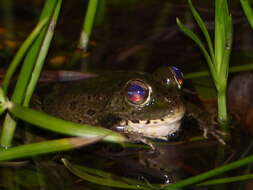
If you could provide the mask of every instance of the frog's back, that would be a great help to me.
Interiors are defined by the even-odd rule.
[[[131,78],[140,77],[147,77],[144,73],[132,72],[115,72],[111,73],[106,73],[97,77],[88,79],[81,80],[79,81],[53,84],[50,88],[46,89],[50,91],[43,97],[41,97],[41,109],[46,112],[53,115],[61,118],[67,120],[84,124],[98,125],[105,124],[104,120],[107,120],[108,117],[104,118],[105,112],[109,112],[109,110],[106,110],[106,106],[111,99],[115,92],[122,88],[126,81]]]
[[[104,74],[97,77],[73,82],[69,82],[55,85],[45,97],[41,99],[41,109],[48,113],[66,120],[83,124],[98,125],[123,132],[129,134],[154,138],[164,139],[176,132],[179,128],[181,119],[186,111],[182,101],[180,93],[180,79],[175,70],[167,67],[152,74],[137,72],[113,72]]]

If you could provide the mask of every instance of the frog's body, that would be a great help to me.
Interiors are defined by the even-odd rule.
[[[86,124],[97,125],[125,133],[131,142],[141,141],[148,144],[156,150],[138,149],[124,149],[120,152],[109,149],[101,149],[99,145],[99,151],[95,151],[93,146],[91,153],[87,148],[85,154],[77,153],[86,157],[81,159],[86,159],[87,155],[92,155],[92,160],[100,156],[104,159],[109,159],[110,166],[113,164],[122,171],[129,171],[123,173],[129,173],[142,177],[157,176],[166,183],[170,183],[178,180],[186,173],[181,166],[185,161],[185,153],[187,149],[184,149],[185,145],[169,145],[165,144],[161,146],[153,143],[150,139],[161,139],[166,140],[179,130],[182,118],[185,114],[202,118],[203,110],[199,111],[195,109],[194,114],[188,110],[189,104],[185,104],[182,99],[180,87],[180,75],[170,68],[161,68],[152,74],[133,72],[114,72],[107,74],[100,75],[99,77],[76,81],[52,85],[48,85],[44,88],[40,88],[44,93],[38,91],[40,106],[36,103],[36,107],[48,113],[66,120]],[[207,120],[210,121],[204,117],[205,123],[201,123],[203,130]],[[94,152],[96,156],[93,156]]]
[[[130,136],[134,136],[138,139],[145,137],[160,139],[165,139],[177,132],[180,126],[181,120],[185,113],[185,108],[180,93],[180,88],[177,79],[176,73],[170,68],[164,68],[159,70],[152,75],[146,73],[134,72],[115,72],[103,75],[99,77],[61,84],[54,87],[52,92],[46,95],[41,101],[43,110],[53,115],[67,120],[84,124],[98,125],[123,132]]]

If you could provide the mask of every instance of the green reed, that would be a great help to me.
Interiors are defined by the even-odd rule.
[[[181,22],[177,17],[177,23],[181,30],[197,44],[200,48],[203,53],[209,67],[211,75],[217,91],[218,107],[218,119],[221,125],[226,132],[228,119],[226,100],[226,94],[228,73],[230,53],[231,53],[232,39],[232,17],[228,9],[227,1],[221,0],[215,0],[215,29],[213,43],[209,33],[205,24],[201,17],[197,11],[192,4],[191,0],[188,0],[189,5],[192,13],[205,38],[207,45],[207,49],[204,44],[196,34],[184,25]]]
[[[2,151],[0,153],[0,160],[6,160],[30,156],[71,149],[75,148],[81,145],[86,145],[101,140],[115,142],[124,142],[125,140],[124,136],[120,134],[107,129],[86,125],[81,125],[76,123],[68,122],[29,108],[29,103],[42,69],[54,33],[54,29],[57,21],[61,6],[63,0],[47,0],[44,7],[37,26],[21,46],[8,69],[3,82],[3,88],[0,88],[0,113],[2,114],[7,111],[1,135],[1,141]],[[10,148],[15,131],[17,118],[30,123],[32,127],[37,126],[44,129],[58,133],[64,134],[70,136],[77,136],[83,138],[70,138],[61,140],[47,141],[39,143],[34,143]],[[10,100],[6,96],[10,82],[13,76],[23,59],[24,59],[18,79],[12,96]],[[91,32],[91,28],[89,28],[89,35]],[[43,149],[39,147],[44,147]],[[6,150],[3,149],[9,148]]]
[[[249,0],[240,0],[241,4],[242,7],[249,23],[252,29],[253,29],[253,9],[251,7]]]
[[[102,128],[91,126],[78,124],[61,120],[41,112],[27,108],[33,90],[36,83],[50,43],[53,32],[52,28],[58,16],[61,1],[51,0],[47,0],[40,21],[26,44],[22,46],[22,50],[13,61],[15,66],[10,66],[9,76],[5,80],[4,90],[0,89],[0,113],[8,111],[7,120],[7,124],[4,126],[1,138],[1,145],[5,147],[10,147],[15,130],[16,122],[13,117],[20,119],[39,127],[47,130],[71,136],[78,136],[83,138],[68,138],[42,142],[19,146],[0,151],[0,160],[8,160],[58,151],[66,150],[85,145],[101,140],[120,143],[126,140],[121,134]],[[227,121],[226,100],[225,93],[227,85],[228,65],[232,41],[232,19],[229,13],[226,1],[215,0],[215,28],[214,47],[209,34],[203,21],[189,0],[191,10],[205,37],[208,45],[209,53],[206,49],[204,45],[196,35],[186,27],[177,18],[177,22],[182,31],[196,42],[203,52],[209,66],[218,94],[218,106],[219,118],[221,122]],[[89,175],[83,173],[79,173],[80,167],[73,168],[71,164],[67,164],[68,168],[78,175],[82,175],[82,177],[88,179],[92,182],[109,186],[138,189],[175,189],[198,183],[209,178],[239,167],[253,162],[253,155],[220,167],[190,178],[178,182],[174,184],[164,185],[151,184],[139,186],[138,182],[133,180],[124,178],[124,183],[111,179],[107,181],[108,177],[108,173],[101,173],[95,177],[91,176],[90,173],[94,174],[98,171],[89,171]],[[10,101],[5,95],[11,78],[18,65],[29,48],[29,51],[26,56],[13,96]],[[241,180],[241,177],[230,179],[222,179],[232,181]],[[253,176],[243,176],[248,179]],[[91,21],[91,28],[94,21]]]
[[[89,0],[88,7],[86,13],[86,14],[83,25],[83,29],[82,29],[80,38],[79,43],[79,48],[83,50],[84,51],[86,51],[88,47],[89,41],[92,31],[95,21],[97,10],[100,0]]]
[[[47,0],[44,7],[41,15],[39,21],[43,22],[50,19],[50,24],[48,21],[45,25],[39,32],[37,37],[30,48],[25,57],[16,85],[11,98],[12,101],[19,104],[24,105],[25,96],[27,92],[27,88],[30,82],[30,78],[32,74],[34,68],[39,67],[35,64],[41,64],[41,61],[39,61],[39,57],[41,60],[41,54],[47,54],[47,49],[46,51],[42,49],[42,43],[50,43],[50,40],[45,42],[47,30],[53,33],[53,30],[49,27],[51,23],[56,21],[58,16],[61,4],[61,0]],[[1,143],[0,141],[2,147],[7,147],[11,146],[12,141],[15,131],[16,125],[16,121],[7,113],[4,121],[3,128],[1,135]],[[27,48],[23,48],[25,49],[19,55],[21,58],[17,58],[16,57],[17,61],[13,60],[14,64],[13,68],[10,67],[9,71],[11,73],[8,77],[12,76],[18,64],[20,63],[22,57],[25,55]],[[8,82],[6,82],[5,90],[7,90]],[[11,78],[7,78],[3,81],[9,81]],[[38,72],[36,78],[40,77]],[[30,89],[35,87],[30,85]]]

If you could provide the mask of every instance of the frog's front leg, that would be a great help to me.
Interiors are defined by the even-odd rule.
[[[210,135],[216,138],[220,143],[224,145],[226,144],[223,138],[223,136],[227,135],[228,134],[218,129],[218,124],[215,118],[216,118],[216,116],[206,111],[205,108],[202,108],[196,105],[191,103],[187,103],[186,106],[186,117],[192,118],[197,121],[198,124],[200,129],[201,130],[203,131],[203,135],[206,139]]]

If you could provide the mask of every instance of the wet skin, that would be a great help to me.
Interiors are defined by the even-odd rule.
[[[125,134],[131,142],[143,142],[154,147],[150,139],[168,140],[180,129],[182,118],[186,115],[196,117],[199,122],[200,126],[204,131],[214,124],[210,123],[207,125],[210,120],[203,116],[203,110],[184,102],[181,93],[181,83],[182,77],[178,71],[168,67],[164,67],[159,69],[152,74],[136,72],[113,72],[108,74],[100,75],[99,77],[53,85],[46,86],[44,95],[40,95],[39,100],[40,104],[38,108],[48,113],[66,120],[81,123],[105,127]],[[161,176],[164,180],[164,183],[170,183],[178,180],[176,179],[181,177],[181,167],[178,163],[184,163],[184,156],[185,151],[182,147],[166,145],[167,146],[156,146],[154,150],[146,150],[134,151],[134,158],[137,157],[137,160],[127,156],[119,157],[119,160],[123,162],[129,169],[129,164],[134,168],[139,168],[142,174],[147,172]],[[129,150],[124,148],[123,153]],[[134,170],[132,173],[139,173]],[[103,153],[103,156],[107,155]]]
[[[41,104],[40,109],[48,113],[66,120],[80,123],[100,126],[121,132],[127,135],[131,141],[140,141],[145,142],[146,138],[167,140],[179,130],[183,116],[185,115],[186,109],[181,96],[180,86],[182,78],[181,73],[175,68],[163,67],[151,74],[136,72],[114,72],[97,77],[74,82],[55,85],[45,97],[40,99]]]

